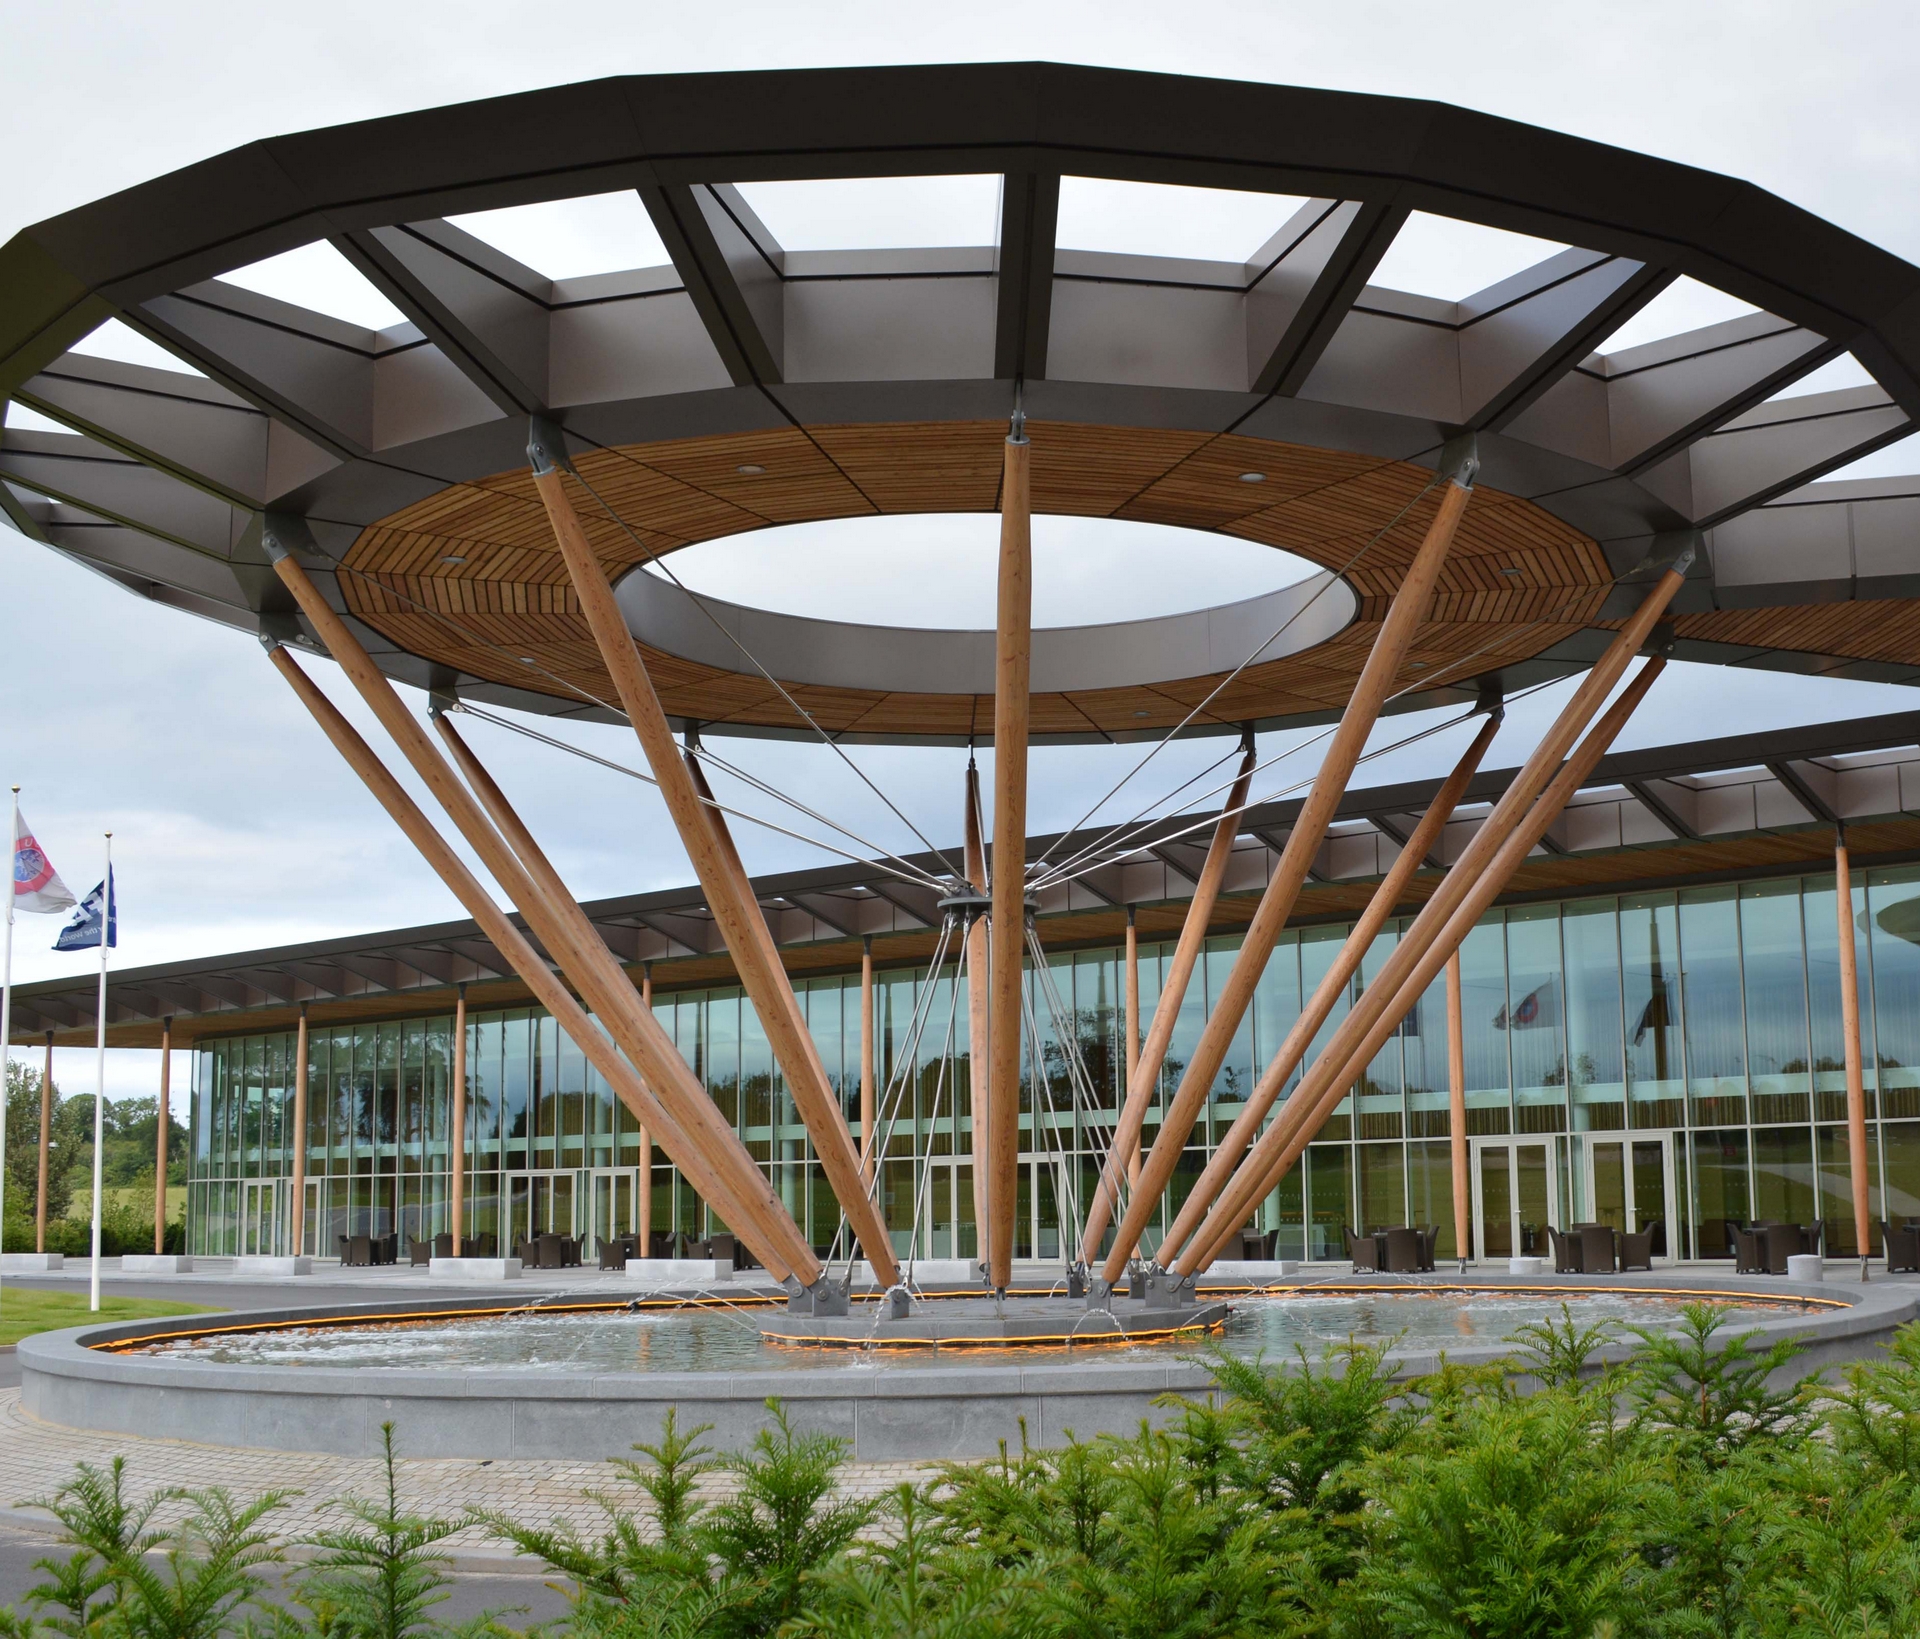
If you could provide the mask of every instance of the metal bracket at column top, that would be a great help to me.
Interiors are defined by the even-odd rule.
[[[544,417],[535,416],[529,418],[528,458],[535,474],[542,475],[558,470],[573,471],[571,459],[566,448],[564,432],[556,423]]]

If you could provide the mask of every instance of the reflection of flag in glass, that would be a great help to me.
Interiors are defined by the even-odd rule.
[[[1651,976],[1651,988],[1648,1000],[1638,1016],[1632,1038],[1634,1045],[1639,1045],[1651,1030],[1666,1030],[1675,1022],[1671,998],[1673,980],[1656,971]]]
[[[1549,980],[1536,987],[1510,1007],[1503,1006],[1492,1021],[1496,1030],[1515,1030],[1556,1026],[1560,1023],[1559,995],[1557,981]]]

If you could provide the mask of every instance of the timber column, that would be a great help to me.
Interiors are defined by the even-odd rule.
[[[991,1159],[988,1199],[991,1222],[988,1286],[999,1293],[1010,1285],[1017,1188],[1025,926],[1025,852],[1032,592],[1029,446],[1023,412],[1016,411],[1004,448],[996,645],[994,744],[995,750],[990,946],[989,1136]]]
[[[449,1211],[452,1253],[455,1258],[464,1256],[464,1174],[466,1169],[465,1138],[467,1121],[466,1004],[466,983],[457,984],[450,1069],[451,1098],[449,1148],[450,1180]]]
[[[1131,1088],[1137,1075],[1140,1056],[1140,996],[1136,907],[1129,903],[1126,914],[1124,959],[1125,1056],[1126,1087]],[[1129,1189],[1137,1189],[1141,1170],[1140,1147],[1137,1141],[1129,1145],[1125,1158]]]
[[[53,1088],[53,1052],[54,1032],[50,1028],[46,1033],[46,1047],[41,1097],[38,1166],[38,1191],[36,1207],[36,1252],[45,1253],[52,1092]]]
[[[1843,827],[1836,827],[1835,864],[1838,945],[1846,1086],[1846,1103],[1850,1183],[1862,1282],[1867,1279],[1870,1244],[1869,1180],[1861,1029],[1858,996],[1857,961],[1849,856]]]
[[[874,977],[871,935],[862,940],[860,1004],[860,1064],[859,1107],[862,1130],[861,1141],[864,1181],[871,1191],[877,1171],[877,1128],[874,1039]]]
[[[307,1003],[302,1002],[299,1007],[296,1041],[295,1066],[294,1135],[289,1212],[289,1253],[295,1256],[301,1255],[304,1243],[304,1211],[307,1159],[308,1086],[309,1080],[309,1032]]]
[[[639,1128],[637,1190],[635,1208],[638,1255],[643,1259],[651,1256],[652,1184],[652,1137],[648,1127],[643,1120]],[[650,960],[642,965],[642,1007],[651,1016],[653,992]]]
[[[1446,965],[1446,993],[1452,1193],[1456,1248],[1460,1271],[1464,1274],[1469,1256],[1471,1220],[1470,1184],[1465,1093],[1465,1068],[1462,971],[1459,952],[1455,949]]]

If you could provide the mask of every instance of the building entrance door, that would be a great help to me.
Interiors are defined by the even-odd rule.
[[[1676,1187],[1672,1132],[1582,1136],[1582,1157],[1575,1173],[1582,1188],[1583,1221],[1609,1225],[1620,1233],[1645,1232],[1657,1224],[1652,1254],[1656,1262],[1672,1262],[1677,1244]]]
[[[1548,1227],[1560,1227],[1554,1169],[1554,1138],[1474,1138],[1473,1142],[1472,1192],[1476,1258],[1488,1260],[1551,1255]]]
[[[583,1247],[583,1256],[597,1256],[601,1247],[612,1240],[635,1233],[637,1224],[638,1168],[594,1169],[588,1175],[589,1207],[589,1243]]]
[[[572,1238],[585,1227],[576,1220],[576,1197],[585,1193],[576,1189],[578,1174],[570,1170],[513,1172],[506,1175],[507,1237],[501,1253],[511,1256],[511,1249],[538,1234],[553,1233]]]
[[[283,1179],[242,1180],[240,1246],[240,1255],[259,1256],[285,1255],[284,1239],[290,1216],[286,1206],[290,1183]]]

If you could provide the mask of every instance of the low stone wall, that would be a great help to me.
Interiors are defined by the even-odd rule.
[[[1211,1375],[1192,1355],[1156,1360],[1101,1358],[1099,1351],[1014,1362],[935,1354],[927,1363],[878,1368],[844,1363],[749,1372],[671,1374],[213,1365],[142,1354],[117,1354],[98,1347],[163,1331],[205,1335],[239,1325],[364,1320],[456,1310],[471,1315],[480,1303],[448,1299],[85,1327],[31,1337],[19,1345],[23,1406],[29,1415],[52,1424],[220,1445],[359,1456],[378,1451],[381,1422],[393,1420],[416,1457],[598,1459],[628,1455],[635,1442],[656,1440],[671,1408],[684,1428],[706,1422],[717,1449],[740,1450],[770,1421],[766,1400],[778,1396],[796,1428],[841,1436],[860,1461],[987,1457],[1025,1437],[1038,1447],[1133,1430],[1174,1414],[1154,1402],[1164,1394],[1208,1395]],[[1915,1313],[1920,1285],[1889,1282],[1862,1286],[1704,1278],[1684,1272],[1606,1281],[1399,1279],[1390,1286],[1558,1293],[1609,1289],[1783,1300],[1844,1300],[1844,1306],[1776,1312],[1740,1329],[1799,1336],[1807,1346],[1792,1375],[1869,1355]],[[1413,1349],[1395,1352],[1397,1376],[1416,1376],[1435,1367],[1438,1352]],[[1491,1361],[1511,1353],[1504,1343],[1447,1348],[1447,1357],[1459,1362]],[[1322,1291],[1390,1283],[1322,1280],[1311,1284]],[[509,1311],[511,1299],[483,1305]]]

